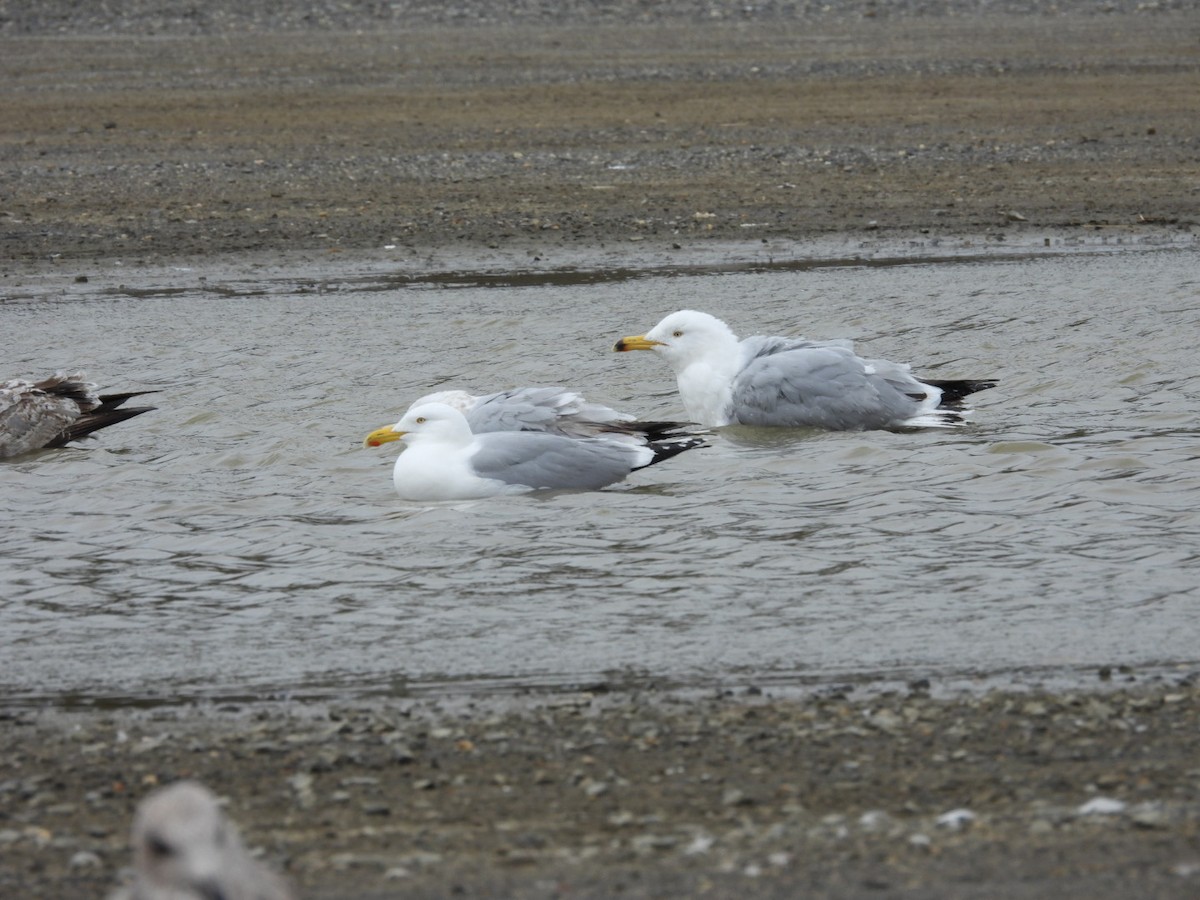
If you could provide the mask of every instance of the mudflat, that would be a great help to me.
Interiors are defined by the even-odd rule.
[[[557,250],[642,243],[657,251],[702,241],[793,239],[850,232],[950,235],[1054,229],[1193,230],[1200,201],[1199,14],[1189,4],[1056,4],[1054,14],[1033,14],[1039,4],[943,4],[719,5],[701,15],[690,5],[567,4],[564,12],[521,4],[465,5],[458,16],[409,4],[288,19],[220,3],[203,10],[165,3],[132,4],[126,18],[93,20],[53,3],[0,23],[4,176],[0,223],[6,260],[152,259],[230,253],[398,251],[400,255],[453,244],[534,253],[552,262]]]
[[[706,4],[482,3],[278,9],[234,3],[184,4],[162,0],[105,12],[65,3],[7,4],[0,13],[1,275],[109,264],[160,264],[174,259],[387,253],[414,267],[434,249],[552,264],[562,255],[669,257],[689,248],[849,234],[1003,239],[1012,234],[1193,238],[1200,229],[1200,16],[1192,3],[1033,3]],[[156,785],[188,776],[221,793],[249,841],[307,897],[1083,897],[1195,897],[1200,889],[1199,665],[1168,672],[1084,672],[1070,687],[1025,685],[1016,677],[971,690],[920,681],[893,691],[843,685],[703,691],[644,685],[593,685],[575,692],[521,696],[270,702],[152,709],[30,708],[0,697],[0,895],[27,898],[97,897],[119,882],[134,805]]]

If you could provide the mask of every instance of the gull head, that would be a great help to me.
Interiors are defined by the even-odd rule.
[[[158,791],[141,803],[135,816],[132,832],[132,841],[139,880],[158,889],[171,892],[170,896],[221,897],[223,893],[220,885],[231,856],[240,853],[240,839],[232,825],[222,815],[214,795],[202,786],[193,782],[179,782]]]
[[[726,351],[736,348],[737,338],[724,322],[709,314],[690,310],[681,310],[667,316],[644,335],[623,338],[614,345],[614,350],[620,352],[632,350],[652,350],[660,355],[677,370],[704,359],[716,351]]]
[[[367,435],[364,441],[364,447],[376,447],[383,444],[400,440],[410,444],[422,440],[437,440],[449,443],[468,443],[472,438],[471,428],[462,412],[447,404],[435,402],[420,404],[409,409],[398,423],[375,430]]]
[[[419,398],[410,405],[411,408],[430,403],[442,403],[466,413],[471,409],[479,398],[463,390],[450,390],[432,393]]]

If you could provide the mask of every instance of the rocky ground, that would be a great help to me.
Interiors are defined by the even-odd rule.
[[[994,692],[935,699],[922,684],[890,694],[834,687],[785,697],[751,689],[706,694],[593,692],[508,700],[400,701],[328,707],[190,709],[86,714],[10,712],[0,733],[0,895],[27,898],[98,897],[129,861],[126,831],[137,801],[156,786],[182,777],[198,779],[229,798],[228,811],[267,862],[285,871],[306,897],[775,897],[1064,898],[1195,897],[1200,889],[1200,687],[1193,672],[1161,678],[1127,676],[1069,692]]]
[[[402,269],[452,245],[463,259],[663,258],[698,247],[852,234],[988,237],[1041,234],[1193,237],[1200,229],[1200,17],[1193,3],[1057,2],[636,3],[282,4],[139,2],[107,5],[0,0],[0,274],[231,255],[277,261],[291,254],[392,254]],[[118,881],[132,808],[155,784],[194,776],[224,795],[250,841],[309,897],[476,896],[561,897],[1193,897],[1200,894],[1200,693],[1191,672],[1081,679],[1074,690],[996,690],[931,697],[921,684],[892,694],[833,688],[798,693],[619,691],[518,698],[71,712],[0,704],[0,897],[95,898]]]
[[[408,264],[430,248],[505,249],[549,263],[579,248],[670,250],[703,242],[793,239],[866,230],[879,235],[1123,231],[1194,231],[1200,218],[1200,118],[1196,96],[1200,15],[1190,3],[1058,3],[1051,14],[1032,14],[1042,3],[786,3],[685,3],[315,4],[302,13],[284,4],[183,4],[162,0],[80,11],[76,4],[0,2],[1,97],[0,257],[10,262],[140,261],[213,254],[358,253],[390,248]]]

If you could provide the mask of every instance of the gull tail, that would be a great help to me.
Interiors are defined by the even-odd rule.
[[[708,446],[708,442],[703,437],[695,435],[678,434],[662,439],[649,441],[647,446],[653,453],[651,460],[643,465],[635,468],[644,468],[662,462],[690,449]]]
[[[650,442],[688,437],[703,433],[708,434],[709,430],[688,422],[666,421],[644,421],[635,420],[631,421],[614,423],[606,425],[605,432],[619,434],[629,434],[643,437]]]
[[[940,380],[922,379],[922,384],[938,389],[942,393],[935,409],[926,409],[904,422],[905,427],[922,428],[950,428],[964,425],[973,413],[966,397],[975,392],[995,387],[999,383],[995,380]]]
[[[156,409],[151,406],[121,408],[126,401],[133,397],[156,392],[158,391],[139,391],[116,394],[106,394],[99,397],[100,403],[97,407],[83,414],[44,446],[49,447],[62,447],[68,443],[85,437],[98,430]]]
[[[936,380],[922,379],[924,383],[939,389],[943,392],[938,409],[961,410],[965,409],[965,398],[975,392],[995,387],[999,382],[995,380]]]

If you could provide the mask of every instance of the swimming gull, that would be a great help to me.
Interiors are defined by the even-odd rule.
[[[573,438],[541,431],[513,431],[474,433],[462,411],[436,401],[411,408],[396,424],[373,431],[364,440],[364,446],[373,447],[399,440],[407,445],[395,464],[392,480],[401,499],[421,501],[462,500],[540,489],[596,490],[623,480],[631,473],[706,443],[701,436],[678,433],[655,436],[627,434]]]
[[[67,374],[61,372],[40,381],[17,379],[0,382],[0,459],[40,449],[60,447],[100,429],[152,410],[154,407],[122,407],[128,399],[154,391],[144,391],[99,395],[95,384],[88,382],[82,372]]]
[[[516,388],[480,396],[460,390],[443,391],[427,395],[413,402],[410,408],[434,402],[444,403],[463,412],[474,434],[502,431],[542,431],[572,437],[624,434],[655,436],[686,428],[687,423],[671,422],[638,422],[633,416],[587,400],[577,392],[558,386],[537,386]]]
[[[143,800],[136,811],[131,835],[135,866],[134,881],[130,886],[111,895],[109,900],[281,900],[291,900],[295,896],[281,878],[249,855],[235,827],[220,811],[215,795],[197,782],[182,781],[160,789]]]
[[[850,341],[810,341],[799,338],[753,336],[740,341],[724,322],[706,313],[684,310],[670,314],[644,335],[621,338],[614,347],[615,351],[652,350],[664,358],[676,373],[679,391],[689,417],[706,426],[742,425],[853,430],[923,427],[950,427],[961,424],[970,412],[963,401],[968,394],[995,386],[995,381],[917,379],[908,365],[858,357]]]

